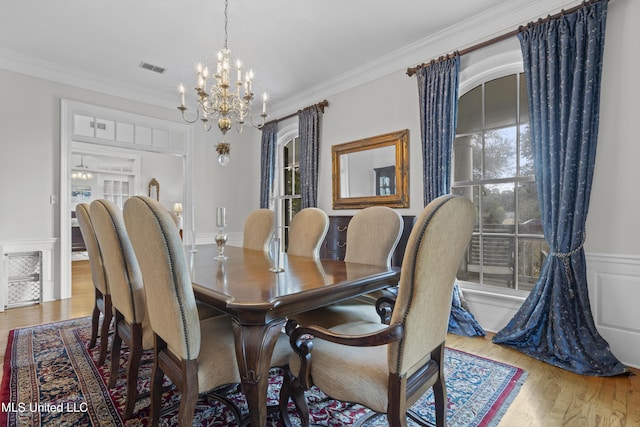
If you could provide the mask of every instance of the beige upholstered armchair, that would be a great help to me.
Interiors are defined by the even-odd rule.
[[[387,266],[391,266],[391,259],[403,231],[404,223],[400,214],[395,210],[388,207],[374,206],[362,210],[353,216],[347,228],[345,261],[359,263]],[[314,324],[329,328],[344,323],[361,320],[378,321],[384,320],[389,317],[390,308],[396,295],[389,295],[384,291],[377,292],[326,307],[293,316],[292,319],[301,324]]]
[[[92,313],[92,321],[91,336],[88,347],[93,348],[96,344],[99,326],[100,314],[103,313],[103,322],[100,331],[100,351],[98,365],[103,365],[106,359],[108,347],[108,335],[110,326],[113,316],[113,310],[110,292],[101,254],[90,215],[90,206],[85,203],[81,203],[76,206],[76,215],[78,222],[89,258],[92,280],[95,290],[95,298],[94,307]]]
[[[458,267],[471,236],[474,220],[473,205],[464,197],[448,195],[436,199],[427,206],[418,218],[409,238],[402,267],[398,294],[389,325],[363,321],[344,324],[330,329],[314,326],[297,326],[290,321],[287,331],[296,354],[290,359],[290,370],[287,374],[281,391],[280,408],[285,423],[289,423],[286,407],[289,396],[293,399],[301,415],[303,427],[309,425],[309,416],[303,391],[314,384],[331,397],[341,400],[359,403],[379,413],[386,413],[390,426],[406,426],[406,411],[430,386],[434,390],[437,426],[445,426],[447,397],[444,379],[443,357],[453,285]]]
[[[292,255],[303,256],[319,258],[319,253],[320,247],[326,235],[329,225],[329,219],[326,213],[320,209],[316,208],[305,208],[298,212],[293,218],[289,227],[287,254]]]
[[[178,231],[169,213],[156,201],[147,197],[135,196],[125,201],[124,216],[127,228],[141,268],[150,321],[155,343],[151,388],[151,421],[153,426],[158,424],[160,414],[163,376],[166,374],[182,393],[179,411],[179,426],[191,426],[198,395],[222,385],[239,383],[240,379],[237,367],[231,321],[230,316],[218,316],[200,320],[190,278],[189,268]]]
[[[102,256],[111,293],[115,316],[114,334],[111,353],[111,368],[108,386],[113,388],[119,375],[119,364],[122,340],[128,346],[130,351],[127,365],[126,382],[126,403],[124,417],[129,419],[133,413],[137,397],[137,386],[138,370],[143,350],[153,349],[153,335],[147,313],[147,307],[140,270],[124,224],[122,211],[112,202],[105,200],[96,200],[91,203],[90,212]]]
[[[245,221],[243,233],[243,248],[265,251],[269,250],[269,243],[274,233],[274,212],[268,209],[258,209],[250,214]]]

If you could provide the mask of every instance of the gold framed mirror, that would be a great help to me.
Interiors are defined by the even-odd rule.
[[[397,208],[409,208],[409,183],[408,175],[409,171],[408,150],[409,130],[403,130],[332,146],[332,165],[333,209],[359,209],[371,206],[385,206]]]

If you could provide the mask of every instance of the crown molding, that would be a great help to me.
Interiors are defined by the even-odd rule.
[[[475,44],[481,41],[490,39],[548,14],[555,13],[564,8],[573,7],[581,2],[576,0],[508,0],[498,6],[416,42],[353,69],[340,75],[311,87],[291,97],[277,101],[273,105],[269,115],[276,117],[289,112],[292,106],[303,106],[345,91],[395,72],[405,72],[406,68]],[[23,55],[0,48],[0,68],[31,76],[48,80],[67,85],[171,109],[175,108],[175,99],[171,96],[164,97],[157,94],[142,91],[139,87],[120,81],[109,80],[103,77]]]
[[[22,74],[74,87],[101,93],[166,108],[175,108],[175,101],[142,91],[137,87],[121,81],[110,80],[98,75],[93,74],[35,58],[0,48],[0,68]]]
[[[496,7],[463,21],[454,27],[450,27],[358,67],[329,80],[322,82],[276,104],[271,111],[275,117],[291,109],[292,105],[305,105],[329,97],[374,80],[396,72],[405,73],[407,68],[473,45],[511,31],[520,26],[544,16],[580,4],[580,0],[509,0]]]

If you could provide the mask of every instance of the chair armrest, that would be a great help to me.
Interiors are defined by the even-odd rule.
[[[299,357],[301,361],[301,366],[298,378],[303,387],[307,389],[311,387],[312,383],[310,372],[311,364],[311,352],[313,348],[313,338],[319,338],[328,341],[344,345],[366,347],[383,345],[400,340],[403,336],[403,325],[399,323],[394,324],[375,332],[367,334],[349,335],[336,333],[328,329],[318,326],[298,327],[295,321],[290,320],[286,326],[286,331],[290,338],[290,344],[294,351]]]
[[[391,320],[391,316],[394,308],[397,297],[397,286],[394,292],[388,289],[384,289],[381,296],[376,300],[375,306],[376,312],[379,316],[383,324],[389,324]]]

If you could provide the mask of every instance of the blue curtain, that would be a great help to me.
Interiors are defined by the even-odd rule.
[[[301,208],[317,207],[318,169],[319,147],[320,117],[322,113],[322,108],[319,104],[304,108],[298,113],[300,146],[300,164]]]
[[[450,193],[451,183],[451,168],[452,150],[455,134],[458,104],[458,82],[460,57],[456,54],[451,58],[440,60],[418,70],[417,76],[419,95],[420,117],[423,166],[424,206],[437,197]],[[449,332],[469,336],[484,336],[485,333],[472,314],[463,307],[461,290],[456,282],[453,292],[451,312],[449,322]]]
[[[270,208],[269,204],[274,180],[275,168],[277,152],[277,141],[278,125],[276,120],[265,124],[262,128],[261,147],[261,176],[260,199],[260,208]]]
[[[585,228],[595,161],[599,118],[600,85],[606,20],[607,0],[587,5],[574,12],[549,21],[530,25],[519,34],[523,55],[525,76],[529,98],[531,136],[539,201],[545,238],[550,248],[550,253],[543,264],[539,280],[519,310],[506,327],[495,335],[493,342],[512,347],[537,359],[579,374],[609,376],[623,373],[627,370],[611,353],[608,344],[596,330],[589,303],[584,248]]]

